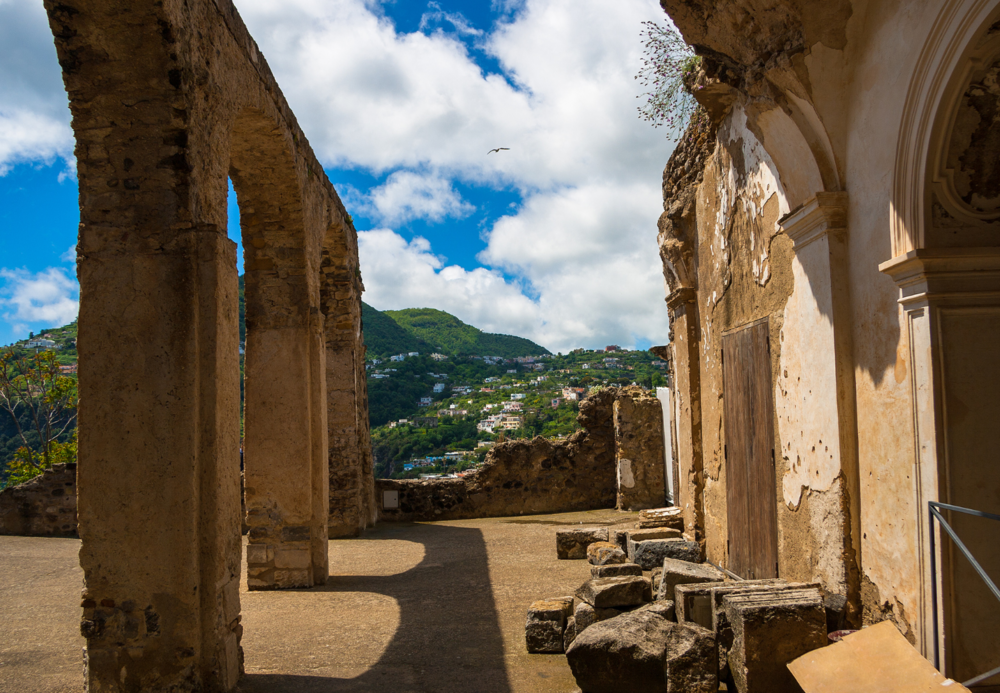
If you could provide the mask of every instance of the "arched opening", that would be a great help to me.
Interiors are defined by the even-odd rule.
[[[929,502],[937,502],[1000,515],[1000,508],[1000,367],[995,351],[1000,335],[1000,13],[996,2],[967,7],[944,7],[928,40],[905,105],[893,194],[893,259],[880,267],[897,282],[906,319],[913,378],[912,400],[915,435],[916,509],[921,562],[921,611],[922,645],[926,656],[938,659],[948,677],[964,682],[1000,666],[1000,604],[953,541],[930,519]],[[941,513],[992,579],[1000,579],[1000,547],[995,521],[946,510]],[[1000,682],[1000,674],[979,683],[992,691]]]
[[[244,468],[249,590],[324,585],[328,574],[327,549],[327,508],[328,498],[323,318],[319,308],[318,266],[308,260],[312,250],[302,201],[301,182],[285,134],[264,115],[249,108],[238,115],[233,124],[229,174],[237,195],[244,252],[245,344],[244,373]]]

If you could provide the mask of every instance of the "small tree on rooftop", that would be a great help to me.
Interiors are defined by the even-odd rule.
[[[637,109],[641,117],[655,127],[667,126],[668,137],[676,141],[680,138],[692,117],[703,113],[692,93],[692,79],[702,60],[670,23],[664,25],[651,21],[645,21],[640,35],[645,37],[643,65],[635,78],[647,92],[635,97],[647,101]]]
[[[0,349],[0,408],[12,418],[21,445],[7,464],[9,473],[8,484],[18,484],[37,476],[56,463],[76,461],[76,436],[75,431],[77,398],[76,380],[61,374],[55,352],[46,351],[25,355],[12,348]],[[70,430],[74,431],[72,438],[65,440]]]

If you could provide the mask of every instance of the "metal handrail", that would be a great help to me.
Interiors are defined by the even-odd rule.
[[[991,591],[1000,602],[1000,590],[958,536],[954,530],[937,509],[949,510],[1000,522],[1000,515],[933,501],[929,501],[931,570],[932,582],[932,603],[935,667],[940,670],[940,660],[938,608],[937,558],[934,524],[936,519]],[[1000,673],[1000,666],[992,670],[966,681],[962,685],[968,687],[992,677]]]

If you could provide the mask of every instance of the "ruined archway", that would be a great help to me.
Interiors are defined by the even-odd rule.
[[[365,385],[352,366],[353,398],[333,401],[327,397],[326,332],[320,297],[322,254],[328,229],[337,228],[345,240],[336,258],[357,277],[336,319],[361,344],[356,232],[241,19],[227,0],[189,4],[171,1],[111,5],[91,0],[46,3],[73,115],[81,211],[78,271],[81,287],[78,348],[80,355],[79,519],[85,584],[82,627],[86,640],[86,686],[93,690],[232,690],[241,672],[240,578],[239,409],[236,250],[226,233],[226,178],[231,176],[239,198],[248,270],[247,443],[248,503],[252,520],[249,561],[256,588],[306,586],[326,581],[328,491],[327,404],[350,407],[349,417],[360,421]]]

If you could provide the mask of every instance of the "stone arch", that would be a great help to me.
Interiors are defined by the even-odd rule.
[[[898,284],[912,372],[911,401],[916,442],[914,448],[916,536],[920,562],[919,626],[922,649],[951,677],[964,681],[996,666],[1000,640],[995,628],[1000,610],[982,582],[949,541],[931,548],[935,529],[928,520],[928,501],[996,512],[995,490],[1000,484],[1000,470],[981,461],[993,457],[1000,441],[994,422],[1000,415],[1000,371],[995,358],[995,342],[1000,336],[1000,190],[995,159],[984,161],[983,155],[996,157],[996,147],[990,145],[1000,134],[995,120],[982,118],[975,108],[1000,109],[1000,87],[991,95],[981,79],[989,73],[1000,75],[1000,1],[970,0],[944,5],[925,43],[905,102],[892,189],[891,225],[893,258],[879,267]],[[975,519],[955,514],[947,519],[989,574],[1000,571],[1000,550]],[[972,103],[983,96],[989,103]]]
[[[78,268],[81,290],[78,343],[80,395],[78,488],[86,683],[88,690],[233,690],[242,671],[240,605],[239,405],[236,247],[226,234],[226,176],[232,176],[240,202],[248,268],[249,366],[248,430],[269,433],[248,449],[251,521],[248,558],[255,587],[307,586],[326,580],[328,470],[325,320],[320,298],[322,253],[326,231],[337,225],[346,240],[336,254],[356,275],[341,315],[358,345],[362,344],[356,234],[263,58],[229,0],[196,3],[136,2],[125,8],[96,0],[62,0],[45,2],[73,115],[81,206]],[[365,382],[354,363],[354,403],[365,403]]]
[[[940,156],[953,119],[953,107],[958,101],[975,66],[975,54],[977,45],[1000,15],[1000,4],[995,0],[953,0],[944,4],[923,47],[909,86],[902,116],[893,177],[890,213],[893,258],[927,246],[927,221],[931,216],[929,202],[925,193],[936,172],[941,175]]]
[[[349,225],[346,212],[341,208],[330,216],[335,220],[327,230],[321,255],[320,287],[321,309],[325,319],[326,362],[328,421],[328,464],[330,479],[329,510],[329,533],[331,537],[352,536],[375,522],[374,483],[366,389],[358,386],[366,381],[365,356],[361,315],[361,293],[364,289],[357,259],[357,237]]]
[[[247,553],[249,589],[308,587],[325,583],[328,575],[326,516],[325,510],[328,487],[325,459],[327,410],[323,317],[320,311],[318,271],[303,206],[303,186],[293,153],[292,135],[258,107],[245,107],[235,115],[231,131],[229,172],[239,203],[244,252],[247,339],[245,360],[244,471],[249,544]]]

